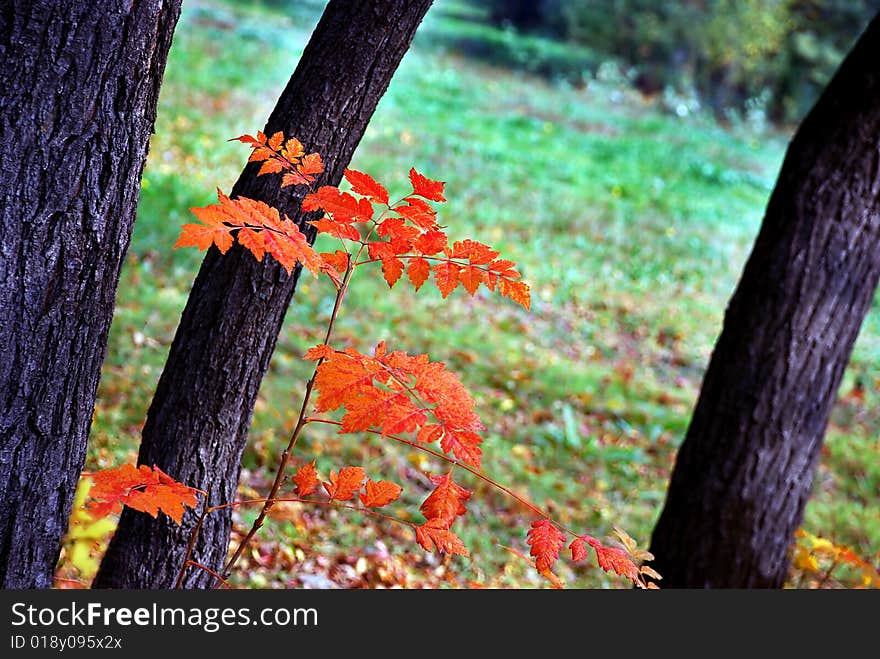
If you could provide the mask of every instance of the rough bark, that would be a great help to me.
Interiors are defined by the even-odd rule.
[[[787,550],[802,518],[825,431],[840,381],[862,322],[871,305],[880,275],[880,74],[880,16],[870,24],[792,140],[752,252],[726,313],[723,329],[712,356],[686,438],[678,455],[664,508],[654,531],[651,546],[664,587],[781,587],[789,565]]]
[[[178,480],[206,491],[209,506],[234,500],[242,456],[258,388],[265,373],[299,276],[298,268],[291,277],[270,257],[259,263],[247,252],[234,248],[223,257],[213,248],[207,255],[195,281],[147,417],[139,457],[141,463],[156,464]],[[432,1],[368,0],[357,2],[331,0],[263,131],[269,134],[280,131],[299,138],[309,151],[320,151],[327,169],[317,183],[337,185],[377,105]],[[157,519],[125,509],[93,587],[165,588],[174,586],[196,516],[191,512],[180,528],[163,517]],[[257,166],[246,166],[231,194],[259,199],[279,208],[314,238],[298,206],[304,193],[278,187],[277,177],[255,177]],[[227,557],[232,517],[225,511],[209,515],[196,544],[193,560],[217,571]],[[201,570],[190,569],[183,587],[198,588],[212,586],[214,579]]]
[[[179,13],[179,0],[143,0],[139,2],[13,1],[0,6],[0,333],[3,339],[0,351],[0,585],[7,588],[50,588],[76,485],[84,463],[86,445],[122,260],[128,247],[165,61]]]

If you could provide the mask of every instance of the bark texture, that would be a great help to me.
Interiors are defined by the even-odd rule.
[[[0,350],[0,586],[7,588],[50,588],[75,489],[81,471],[121,265],[129,243],[162,75],[179,11],[179,0],[89,1],[10,0],[0,4],[0,334],[3,338]]]
[[[222,257],[214,248],[207,255],[195,281],[147,417],[139,457],[141,464],[156,464],[178,480],[206,491],[208,506],[233,501],[255,400],[298,280],[299,268],[290,276],[269,256],[261,263],[236,246]],[[308,151],[319,151],[327,168],[317,183],[337,185],[368,123],[432,0],[365,0],[358,2],[331,0],[263,131],[268,135],[280,130],[301,140]],[[96,578],[93,587],[164,588],[174,587],[197,514],[189,512],[181,526],[126,509]],[[274,205],[296,222],[312,240],[315,235],[298,207],[304,192],[280,188],[277,176],[255,177],[258,165],[247,166],[230,194],[246,196]],[[220,569],[227,556],[232,521],[228,510],[209,515],[199,537],[192,559],[216,571]],[[190,569],[183,584],[188,588],[210,587],[215,580],[202,570]]]
[[[723,329],[712,356],[686,438],[678,455],[664,508],[654,531],[651,546],[664,587],[781,587],[789,568],[788,547],[802,518],[824,434],[839,385],[862,322],[871,305],[880,275],[880,44],[880,17],[873,20],[798,130],[789,147],[756,242],[726,313]]]

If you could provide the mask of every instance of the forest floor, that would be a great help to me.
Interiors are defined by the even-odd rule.
[[[443,302],[435,291],[389,290],[380,277],[359,279],[341,315],[337,341],[366,351],[382,339],[393,349],[427,353],[458,373],[475,398],[486,426],[484,471],[553,512],[567,525],[602,538],[617,524],[646,547],[729,298],[748,253],[782,159],[788,134],[736,120],[723,126],[682,99],[641,97],[612,65],[573,81],[538,76],[542,59],[581,56],[561,46],[484,26],[461,1],[437,0],[372,121],[351,165],[402,191],[410,165],[447,184],[441,220],[452,236],[486,241],[519,265],[534,294],[531,314],[491,293],[471,299],[458,291]],[[295,14],[251,3],[198,2],[186,2],[168,64],[131,248],[124,266],[92,432],[87,470],[134,461],[143,421],[202,253],[171,249],[191,207],[211,203],[218,186],[228,191],[246,159],[246,149],[228,138],[260,130],[309,37],[323,3],[297,3]],[[427,556],[406,529],[353,512],[280,504],[232,579],[240,587],[543,587],[549,585],[528,563],[525,533],[532,519],[525,508],[464,475],[461,483],[476,491],[457,527],[472,558]],[[875,563],[880,562],[880,394],[880,311],[874,306],[841,387],[803,527]],[[326,281],[302,278],[255,410],[240,493],[245,498],[266,494],[279,453],[293,426],[310,365],[301,356],[321,339],[334,293]],[[431,487],[423,472],[439,472],[438,461],[378,441],[311,431],[298,446],[297,463],[317,458],[319,473],[351,463],[409,486],[394,515],[419,519],[418,506]],[[816,553],[817,563],[800,559],[789,580],[792,586],[852,587],[865,584],[861,574]],[[569,587],[626,587],[628,583],[595,567],[566,563],[558,574]],[[74,564],[69,542],[58,573],[61,578],[88,582],[90,570]],[[241,509],[236,515],[236,532],[246,531],[257,510]]]

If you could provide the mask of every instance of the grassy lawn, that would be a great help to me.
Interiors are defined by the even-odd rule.
[[[464,2],[438,0],[382,101],[352,162],[395,190],[404,190],[409,166],[447,182],[442,220],[453,236],[485,241],[519,264],[534,293],[530,315],[498,296],[455,293],[444,302],[435,291],[389,290],[380,277],[359,279],[345,305],[337,337],[363,351],[385,339],[391,348],[430,354],[456,371],[475,397],[486,427],[484,470],[557,514],[568,525],[600,537],[620,525],[645,546],[663,501],[666,483],[729,297],[743,266],[784,153],[787,135],[743,125],[723,127],[700,113],[680,116],[632,91],[603,66],[600,78],[570,75],[580,60],[595,65],[595,54],[561,51],[557,45],[475,25]],[[236,5],[187,1],[168,64],[133,240],[123,271],[86,468],[109,466],[135,459],[141,426],[201,256],[197,251],[171,249],[190,206],[211,203],[217,185],[228,191],[246,159],[246,149],[226,139],[261,128],[310,34],[323,3],[298,3],[295,13],[284,14],[268,5]],[[428,585],[537,587],[546,585],[515,552],[524,552],[528,512],[474,481],[461,477],[476,492],[458,529],[473,558],[440,559],[420,551],[407,531],[369,519],[298,506],[281,506],[236,582],[253,587],[316,585]],[[804,526],[871,559],[880,549],[880,521],[875,500],[880,487],[880,404],[876,366],[880,361],[880,316],[875,309],[866,323],[840,393]],[[292,426],[309,366],[300,356],[319,340],[334,292],[325,280],[302,279],[257,404],[242,486],[243,495],[263,494],[278,452]],[[407,486],[408,494],[394,514],[414,517],[429,485],[422,472],[439,472],[438,462],[380,443],[314,431],[299,446],[303,461],[316,455],[321,473],[353,462]],[[559,572],[569,586],[625,587],[592,565]],[[256,511],[241,511],[236,528],[243,530]],[[562,78],[535,75],[561,69]],[[512,62],[509,51],[531,54]]]

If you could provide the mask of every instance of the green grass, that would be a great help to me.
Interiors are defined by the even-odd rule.
[[[553,47],[474,24],[466,3],[439,1],[382,100],[352,163],[396,190],[404,190],[409,166],[448,182],[442,217],[452,236],[486,241],[517,262],[534,291],[531,315],[489,294],[470,299],[457,292],[444,302],[434,291],[389,290],[379,277],[358,279],[341,316],[338,337],[364,350],[384,338],[392,348],[428,353],[458,372],[477,400],[487,428],[484,469],[557,513],[563,522],[594,535],[607,534],[615,523],[646,545],[664,496],[675,448],[681,441],[724,310],[752,242],[784,152],[785,135],[721,127],[706,117],[669,115],[619,83],[592,80],[578,86],[488,64],[502,59],[464,57],[456,48],[466,39],[494,52],[499,42],[539,60],[563,55]],[[295,13],[282,14],[272,4],[187,3],[172,46],[133,239],[123,273],[101,386],[88,468],[133,459],[141,425],[201,255],[171,248],[191,206],[210,202],[217,186],[229,190],[247,156],[242,146],[226,139],[261,128],[313,28],[322,3],[296,3]],[[296,512],[264,529],[261,537],[287,561],[261,571],[251,564],[239,579],[251,585],[286,585],[321,556],[348,556],[384,541],[414,566],[398,583],[419,584],[421,567],[432,579],[526,587],[542,585],[524,563],[499,546],[525,551],[524,531],[530,520],[523,510],[476,482],[461,479],[478,489],[460,531],[474,558],[434,563],[395,529],[363,523],[355,516]],[[804,527],[871,556],[880,548],[880,521],[876,514],[878,432],[875,365],[880,357],[880,316],[875,309],[867,321],[842,390],[848,393],[858,378],[867,387],[866,401],[837,408]],[[327,282],[302,278],[258,402],[245,461],[245,486],[261,491],[294,419],[308,367],[299,356],[319,339],[333,299]],[[413,514],[428,487],[419,471],[438,471],[441,465],[418,455],[315,430],[301,445],[303,458],[316,453],[321,471],[357,460],[373,475],[417,483],[398,514]],[[561,573],[574,586],[621,587],[593,566]]]

